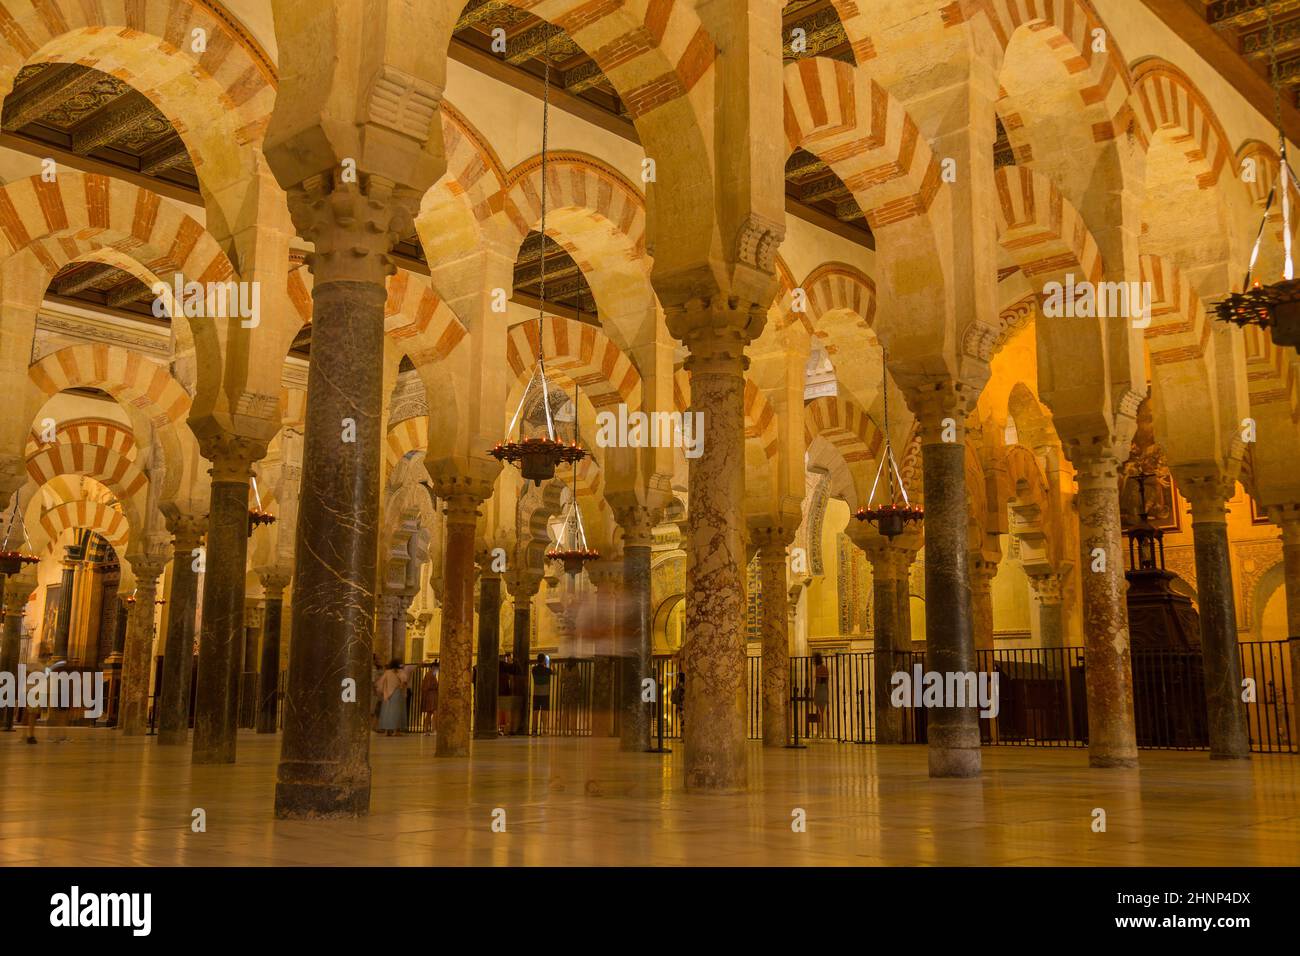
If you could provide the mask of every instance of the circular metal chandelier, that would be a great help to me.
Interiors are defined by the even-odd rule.
[[[516,464],[525,480],[532,480],[536,486],[554,477],[557,467],[563,463],[575,464],[588,454],[575,442],[567,443],[557,436],[551,412],[549,390],[544,361],[546,195],[548,152],[550,49],[550,38],[548,33],[543,59],[544,73],[540,201],[542,246],[539,260],[538,353],[536,365],[507,431],[507,439],[495,445],[490,452],[498,461]],[[536,390],[540,390],[547,431],[545,437],[527,437],[523,435],[522,413]],[[516,441],[510,438],[518,421],[521,433]]]
[[[881,385],[884,398],[884,448],[872,487],[865,507],[858,510],[854,516],[859,520],[870,522],[885,537],[891,540],[904,532],[912,522],[920,522],[924,515],[923,509],[910,501],[893,453],[889,429],[888,392],[888,381],[885,350],[882,344],[882,376]],[[881,482],[882,475],[886,478],[887,493],[878,504],[876,498]]]
[[[1231,294],[1213,306],[1218,320],[1241,326],[1254,325],[1270,331],[1275,344],[1300,348],[1300,281],[1295,278],[1292,250],[1290,189],[1294,188],[1300,193],[1300,181],[1289,163],[1286,136],[1282,125],[1281,91],[1272,0],[1267,2],[1269,60],[1274,97],[1274,116],[1279,142],[1279,174],[1267,197],[1261,222],[1254,241],[1242,291]],[[1283,267],[1281,281],[1265,285],[1252,278],[1264,233],[1275,198],[1279,199],[1282,217]]]
[[[14,499],[13,513],[6,528],[3,545],[0,549],[0,575],[10,576],[19,574],[25,565],[37,563],[40,559],[33,555],[24,553],[17,549],[10,549],[9,544],[10,536],[15,523],[18,519],[19,505],[19,495],[15,492]],[[26,536],[24,527],[24,540]]]

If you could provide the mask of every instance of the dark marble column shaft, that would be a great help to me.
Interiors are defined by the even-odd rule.
[[[529,716],[528,709],[530,705],[527,692],[529,686],[531,641],[531,602],[533,591],[528,591],[526,587],[512,588],[514,602],[513,625],[513,653],[520,672],[520,683],[515,691],[518,700],[511,729],[512,734],[527,734]]]
[[[1192,506],[1192,525],[1210,748],[1211,759],[1250,759],[1250,749],[1245,705],[1242,699],[1241,669],[1230,553],[1223,488],[1217,493],[1208,486],[1191,491],[1189,482],[1182,482]]]
[[[897,632],[901,624],[899,610],[899,592],[900,558],[898,552],[884,544],[866,551],[872,563],[874,624],[873,643],[873,715],[875,727],[875,742],[882,744],[897,744],[902,742],[903,711],[891,704],[893,674],[903,669],[904,659],[895,654],[899,639]]]
[[[198,596],[198,574],[194,569],[193,550],[199,546],[206,523],[203,519],[188,516],[172,522],[174,556],[168,601],[168,626],[164,641],[162,683],[159,696],[158,741],[160,745],[182,745],[188,741],[194,622]]]
[[[439,656],[440,662],[436,752],[438,756],[468,756],[471,727],[471,681],[473,628],[474,554],[479,498],[468,494],[438,495],[445,503],[446,550],[444,558],[444,586]]]
[[[1284,588],[1286,603],[1286,617],[1290,648],[1291,672],[1293,676],[1292,701],[1292,727],[1300,731],[1300,685],[1300,648],[1300,504],[1295,503],[1270,510],[1270,516],[1274,523],[1280,526],[1282,533]]]
[[[993,606],[991,589],[993,580],[998,570],[998,564],[972,556],[968,561],[971,584],[971,601],[972,629],[974,646],[977,651],[991,651],[995,648]]]
[[[1080,527],[1082,602],[1086,664],[1086,689],[1089,737],[1089,762],[1092,767],[1136,768],[1138,762],[1135,729],[1131,663],[1119,497],[1118,462],[1104,455],[1076,462],[1078,487],[1077,505]],[[1104,554],[1104,569],[1093,555],[1097,548]]]
[[[479,739],[494,739],[497,735],[498,683],[499,675],[501,580],[499,575],[484,570],[480,575],[479,586],[478,645],[476,676],[474,738]]]
[[[212,477],[196,688],[192,762],[196,764],[234,763],[236,754],[239,691],[245,639],[244,620],[249,511],[248,500],[253,451],[243,440],[228,438],[208,445]]]
[[[371,773],[369,758],[373,644],[378,570],[378,521],[379,517],[385,289],[381,283],[344,280],[324,281],[318,275],[313,289],[312,360],[310,364],[295,559],[290,656],[275,804],[277,818],[355,817],[369,812]],[[345,699],[342,689],[349,680],[356,693]]]
[[[69,546],[63,569],[53,641],[53,652],[55,660],[66,660],[68,655],[73,603],[73,593],[76,581],[76,571],[79,563],[74,556],[76,551]]]
[[[946,442],[927,435],[922,446],[925,517],[924,523],[927,668],[945,675],[952,673],[974,673],[976,669],[970,607],[968,556],[968,526],[965,479],[965,444],[960,439]],[[927,725],[930,777],[978,777],[982,765],[977,703],[969,701],[967,707],[936,707],[928,709]]]
[[[623,522],[624,617],[620,638],[620,673],[622,677],[621,696],[620,749],[629,752],[644,752],[650,748],[651,709],[654,705],[643,700],[642,683],[654,677],[652,663],[651,578],[651,536],[650,521],[642,522],[641,529]],[[661,694],[661,689],[655,688],[656,697]]]
[[[281,646],[281,631],[283,592],[287,584],[288,575],[278,576],[263,575],[262,581],[264,591],[263,632],[258,680],[258,708],[256,722],[256,733],[274,733],[278,731],[278,703]]]
[[[0,637],[0,672],[17,675],[21,649],[21,622],[28,595],[17,578],[0,575],[0,594],[3,598],[3,608],[4,612],[3,633]],[[9,732],[13,730],[16,708],[0,708],[0,731]]]

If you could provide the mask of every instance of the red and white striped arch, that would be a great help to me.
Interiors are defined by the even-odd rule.
[[[164,365],[136,352],[99,343],[64,347],[29,367],[29,377],[47,396],[76,387],[94,387],[105,391],[123,405],[139,409],[156,427],[163,428],[182,421],[190,409],[190,397]]]
[[[626,404],[631,411],[641,410],[641,377],[629,359],[601,329],[589,324],[553,316],[547,319],[542,349],[548,371],[560,372],[579,386],[596,410],[612,405]],[[538,353],[538,328],[536,322],[526,320],[511,327],[508,334],[506,356],[510,369],[518,382],[525,382],[533,375]]]
[[[111,544],[120,556],[125,556],[130,536],[130,529],[127,517],[119,508],[96,501],[82,499],[62,503],[43,512],[40,519],[40,526],[47,539],[41,551],[47,551],[54,546],[65,530],[72,529],[89,529],[101,535]]]

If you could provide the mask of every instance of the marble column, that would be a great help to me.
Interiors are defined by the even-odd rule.
[[[394,621],[398,612],[398,597],[391,593],[382,593],[378,599],[374,631],[373,652],[378,658],[382,666],[386,666],[395,656],[393,642]]]
[[[204,456],[211,462],[211,488],[195,702],[192,762],[196,764],[219,764],[235,762],[239,696],[245,639],[244,618],[249,511],[248,498],[252,463],[264,455],[266,446],[248,439],[221,434],[201,442]]]
[[[747,672],[743,502],[745,485],[744,373],[748,363],[743,348],[761,332],[767,313],[763,307],[720,296],[667,309],[668,330],[687,345],[690,353],[684,365],[690,375],[691,415],[702,414],[701,455],[688,461],[687,573],[683,665],[687,676],[684,727],[684,781],[689,790],[740,791],[748,786],[745,701]]]
[[[76,571],[80,562],[78,556],[80,550],[72,546],[66,546],[55,628],[52,643],[53,653],[55,660],[66,660],[68,656],[73,602],[73,594],[76,582]]]
[[[357,281],[335,251],[313,259],[312,359],[310,364],[295,563],[288,681],[284,706],[284,730],[275,801],[278,818],[309,818],[365,815],[369,809],[371,771],[369,760],[373,640],[376,606],[381,445],[383,332],[386,269],[363,249],[368,240],[358,237],[354,269],[365,274],[366,281]],[[355,223],[339,223],[335,229],[303,233],[336,249],[368,223],[368,215],[359,212]],[[356,698],[345,700],[340,687],[352,680]]]
[[[904,557],[897,586],[897,599],[896,612],[898,617],[895,652],[911,652],[913,648],[911,609],[911,559]]]
[[[158,740],[159,745],[181,745],[188,742],[193,638],[198,592],[198,574],[194,567],[194,550],[199,547],[206,529],[206,518],[178,515],[167,522],[173,537],[172,571],[168,601],[168,625],[164,640],[162,682],[159,695]]]
[[[1292,682],[1290,689],[1292,704],[1292,734],[1300,732],[1300,502],[1269,508],[1269,517],[1281,530],[1287,629],[1289,638]]]
[[[645,753],[651,745],[652,709],[655,705],[643,700],[642,682],[654,679],[652,659],[651,563],[654,528],[661,515],[638,504],[617,509],[615,516],[622,533],[623,561],[623,616],[617,633],[620,663],[621,687],[620,751]],[[656,686],[656,701],[663,691]]]
[[[436,754],[442,757],[468,756],[471,724],[471,680],[474,615],[475,538],[479,507],[484,498],[448,488],[437,490],[437,497],[444,502],[445,528],[444,585],[440,641],[439,704],[437,719]]]
[[[396,597],[396,612],[393,617],[390,638],[392,657],[405,664],[407,658],[406,648],[407,644],[408,610],[412,601],[413,595],[399,593]]]
[[[18,575],[6,576],[0,575],[0,594],[3,598],[3,611],[4,615],[3,632],[0,642],[0,671],[16,675],[21,653],[21,625],[23,613],[32,588],[31,581]],[[0,730],[12,733],[16,708],[5,707],[0,709]]]
[[[903,711],[891,704],[893,674],[904,668],[905,659],[897,654],[901,621],[899,605],[899,580],[902,575],[902,557],[899,551],[881,539],[864,549],[872,565],[874,622],[873,645],[873,715],[875,727],[875,742],[881,744],[898,744],[903,742]]]
[[[244,622],[245,626],[244,631],[245,639],[242,651],[242,666],[238,699],[238,727],[242,729],[254,729],[256,725],[259,653],[259,642],[263,629],[262,608],[258,601],[250,600],[246,602]]]
[[[1078,489],[1077,504],[1080,526],[1081,570],[1090,766],[1101,768],[1138,766],[1135,730],[1124,555],[1119,500],[1119,463],[1109,454],[1082,455],[1076,463]]]
[[[141,736],[148,732],[149,689],[151,674],[151,653],[154,637],[158,579],[164,568],[162,559],[137,557],[129,560],[136,579],[135,600],[129,611],[123,666],[119,727],[125,736]]]
[[[541,581],[540,574],[516,574],[511,575],[507,582],[508,590],[513,602],[513,651],[515,660],[520,669],[520,683],[516,695],[518,699],[514,715],[514,721],[510,731],[512,735],[527,734],[530,704],[527,692],[531,665],[531,612],[532,598],[537,592]]]
[[[965,475],[964,412],[957,402],[939,402],[918,414],[922,424],[922,460],[925,515],[924,525],[927,669],[942,673],[975,673],[976,667],[971,619],[968,555],[968,524]],[[931,777],[978,777],[982,765],[977,703],[969,701],[966,707],[931,707],[927,714],[929,772]]]
[[[752,542],[757,545],[760,574],[762,657],[761,663],[762,737],[764,747],[781,747],[788,743],[790,734],[789,715],[789,671],[788,594],[786,549],[794,538],[794,532],[781,528],[765,528],[753,532]]]
[[[999,565],[980,556],[972,554],[969,559],[972,628],[975,651],[991,651],[995,648],[993,609],[991,589],[993,579],[998,573]]]
[[[1226,517],[1226,503],[1235,491],[1235,481],[1216,475],[1179,475],[1179,487],[1191,506],[1194,552],[1211,759],[1250,759],[1250,748],[1245,706],[1242,700],[1241,665],[1238,645],[1234,589]]]
[[[480,565],[477,663],[476,668],[474,739],[494,739],[498,734],[498,689],[500,650],[501,573],[491,571],[491,561],[489,556]]]
[[[590,648],[593,659],[592,672],[592,725],[591,732],[593,737],[611,737],[615,724],[614,713],[620,699],[616,682],[620,680],[615,631],[621,623],[619,610],[621,603],[620,595],[623,564],[620,559],[603,558],[586,566],[588,576],[595,588],[591,603],[583,617],[584,643]]]
[[[1029,579],[1038,601],[1038,618],[1040,644],[1045,648],[1061,648],[1065,646],[1065,635],[1063,611],[1062,576],[1054,571],[1029,575]]]
[[[257,733],[274,733],[278,731],[278,700],[281,650],[281,630],[283,595],[291,576],[286,572],[263,572],[260,576],[264,594],[263,626],[257,696],[258,706],[255,729]]]

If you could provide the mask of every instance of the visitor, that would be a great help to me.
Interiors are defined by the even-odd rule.
[[[510,729],[515,701],[515,684],[518,678],[518,668],[514,663],[512,654],[508,653],[498,660],[498,690],[497,705],[498,735],[505,735]]]
[[[809,722],[818,724],[819,729],[824,735],[825,729],[823,716],[829,708],[829,669],[820,653],[814,653],[813,657],[814,675],[814,683],[813,702],[815,710],[814,714],[809,716]]]
[[[399,660],[393,659],[388,665],[376,685],[376,693],[380,701],[378,728],[389,737],[401,733],[404,723],[407,677]]]
[[[550,689],[552,672],[548,656],[543,653],[539,653],[532,668],[533,694],[532,708],[533,720],[533,734],[541,735],[542,723],[549,710]]]
[[[436,716],[438,707],[439,693],[438,673],[439,669],[438,663],[434,662],[428,669],[421,685],[420,692],[420,710],[425,728],[424,735],[430,735],[436,728]]]
[[[671,695],[671,703],[674,709],[674,714],[679,730],[684,726],[685,680],[685,668],[680,665]]]

